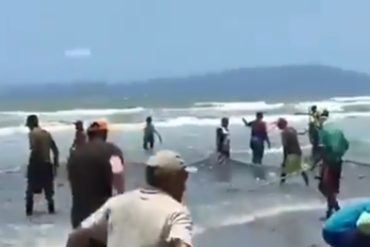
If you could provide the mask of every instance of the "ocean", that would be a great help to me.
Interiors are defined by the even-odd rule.
[[[62,167],[57,183],[56,193],[57,215],[53,216],[47,215],[44,200],[38,197],[36,205],[37,214],[31,221],[24,216],[25,167],[29,150],[27,135],[28,130],[24,126],[26,116],[34,113],[40,117],[41,125],[52,133],[61,153],[61,160],[65,161],[73,139],[74,129],[72,123],[77,120],[83,120],[86,124],[97,119],[106,119],[110,125],[109,139],[121,147],[128,162],[136,162],[127,166],[127,186],[130,190],[143,184],[143,166],[137,163],[145,161],[149,155],[142,150],[142,132],[145,117],[149,115],[153,116],[155,125],[163,137],[163,144],[157,143],[157,149],[172,149],[180,152],[188,163],[193,163],[211,156],[215,148],[215,129],[220,123],[220,117],[230,117],[232,158],[247,163],[251,161],[251,153],[249,149],[249,131],[243,124],[242,117],[252,121],[256,111],[264,111],[272,144],[271,150],[267,148],[263,171],[266,175],[267,182],[257,178],[255,170],[249,166],[237,163],[233,164],[233,189],[231,190],[214,180],[214,171],[204,163],[200,162],[199,172],[189,178],[186,199],[195,223],[194,246],[223,246],[244,243],[252,247],[278,246],[285,247],[326,246],[322,243],[320,228],[322,223],[319,219],[324,213],[325,204],[317,189],[317,182],[313,178],[309,187],[305,187],[299,176],[289,179],[286,185],[281,187],[276,183],[282,154],[279,131],[273,123],[280,117],[286,118],[291,125],[303,132],[307,127],[308,116],[300,113],[306,113],[311,105],[315,104],[321,109],[327,108],[330,112],[330,122],[343,129],[352,146],[345,159],[370,163],[368,152],[370,148],[370,133],[367,129],[370,123],[370,96],[330,97],[320,100],[271,102],[267,101],[245,102],[193,102],[189,105],[167,105],[152,107],[136,106],[123,108],[115,107],[95,108],[91,106],[87,108],[71,107],[56,107],[55,102],[50,101],[50,107],[45,103],[39,109],[26,104],[15,109],[13,104],[9,111],[3,104],[0,113],[0,147],[2,151],[0,158],[0,246],[25,246],[29,247],[54,246],[64,246],[70,227],[69,219],[70,205],[69,190]],[[346,163],[344,170],[342,192],[340,198],[344,204],[363,199],[369,196],[370,167]],[[307,136],[301,136],[300,141],[307,156],[310,150]]]

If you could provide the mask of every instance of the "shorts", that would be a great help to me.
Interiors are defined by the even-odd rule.
[[[250,143],[250,147],[252,150],[252,162],[256,164],[261,164],[264,154],[264,143],[263,141],[255,137],[251,139]]]
[[[323,168],[322,166],[321,173],[321,177],[319,185],[320,190],[324,192],[325,193],[331,193],[329,194],[335,193],[339,193],[340,191],[340,184],[342,168],[342,161],[333,162],[333,161],[327,162],[329,161],[324,161]]]
[[[148,135],[150,136],[145,136],[143,142],[143,147],[144,149],[148,149],[148,145],[149,145],[149,148],[152,149],[153,149],[154,145],[155,139],[153,135]]]
[[[288,154],[285,161],[283,165],[283,171],[285,174],[289,174],[301,171],[302,167],[302,159],[301,155],[295,154]]]
[[[53,165],[49,162],[33,162],[28,165],[27,170],[27,185],[29,193],[39,194],[42,193],[43,189],[48,191],[53,189],[54,175]]]
[[[322,233],[324,239],[326,243],[333,247],[369,247],[370,245],[370,237],[359,234],[356,229],[344,231],[342,232],[334,232],[328,231],[324,229]]]

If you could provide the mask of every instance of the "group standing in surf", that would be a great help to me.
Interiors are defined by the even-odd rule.
[[[76,133],[67,163],[68,177],[72,195],[71,224],[74,229],[68,240],[67,247],[96,247],[100,246],[117,247],[127,242],[131,246],[172,246],[191,247],[192,220],[183,200],[186,181],[191,170],[178,153],[168,150],[159,151],[149,158],[146,164],[146,174],[147,187],[133,191],[124,193],[125,163],[123,154],[118,146],[108,141],[108,124],[103,121],[95,121],[87,129],[85,134],[82,121],[76,121]],[[334,242],[333,238],[341,238],[331,232],[335,221],[331,216],[340,218],[340,208],[337,198],[340,188],[343,157],[349,148],[349,144],[343,132],[338,128],[326,123],[329,116],[329,111],[318,112],[317,107],[313,106],[309,113],[308,135],[312,146],[311,159],[311,167],[320,166],[319,190],[327,200],[327,212],[325,218],[329,220],[324,230],[324,239],[334,247],[341,247]],[[40,127],[37,116],[33,115],[27,118],[27,126],[29,127],[30,155],[27,175],[26,214],[30,217],[33,213],[33,195],[44,192],[48,205],[49,214],[55,213],[54,196],[54,181],[59,163],[59,154],[57,146],[50,133]],[[307,172],[310,168],[303,165],[302,151],[298,138],[299,133],[283,118],[279,118],[276,124],[281,131],[281,140],[283,151],[280,180],[281,184],[285,183],[286,178],[294,174],[301,174],[305,184],[309,185]],[[243,118],[244,125],[251,128],[250,147],[252,151],[252,164],[262,167],[265,147],[265,143],[270,149],[271,145],[262,112],[257,112],[255,121],[249,122]],[[229,118],[222,118],[220,127],[216,129],[216,139],[217,165],[220,169],[221,181],[231,181]],[[155,128],[151,117],[147,117],[143,135],[143,150],[154,150],[155,136],[162,142],[162,137]],[[360,215],[361,221],[361,241],[369,240],[370,236],[364,236],[363,230],[368,221],[364,220],[365,216]],[[370,209],[366,203],[365,211],[370,213]],[[353,238],[345,241],[354,241],[358,238]],[[53,154],[53,160],[50,156],[50,150]]]

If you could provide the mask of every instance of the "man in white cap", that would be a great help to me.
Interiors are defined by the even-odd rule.
[[[80,247],[87,246],[89,239],[93,238],[107,244],[107,247],[120,247],[165,246],[192,247],[192,221],[189,213],[187,209],[183,204],[183,197],[189,172],[193,172],[194,170],[186,166],[184,161],[178,153],[167,150],[163,150],[158,152],[147,161],[146,168],[146,174],[147,188],[138,189],[112,198],[106,202],[103,206],[84,221],[82,222],[81,227],[73,232],[69,237],[67,247]]]

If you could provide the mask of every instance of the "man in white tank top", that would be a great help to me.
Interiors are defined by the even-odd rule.
[[[167,246],[192,247],[192,220],[189,212],[186,207],[182,204],[183,195],[186,188],[186,181],[188,177],[188,173],[195,171],[186,166],[180,155],[172,151],[164,150],[157,153],[148,160],[146,168],[146,179],[149,187],[136,190],[111,198],[105,204],[82,223],[82,227],[71,234],[66,247],[80,247],[85,246],[90,237],[107,243],[107,247],[163,247]]]

